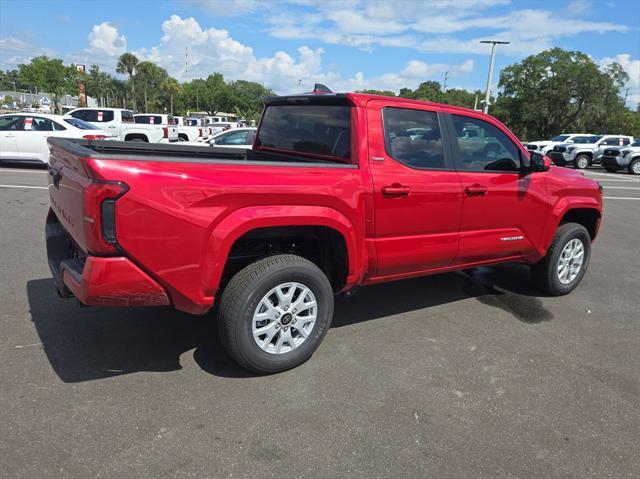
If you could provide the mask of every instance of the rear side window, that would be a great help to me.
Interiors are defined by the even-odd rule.
[[[83,120],[76,118],[64,118],[63,120],[67,123],[77,128],[84,130],[99,130],[99,128]]]
[[[78,110],[80,111],[75,111],[70,114],[72,116],[88,122],[110,122],[114,120],[114,112],[110,110]]]
[[[457,165],[458,169],[468,171],[496,171],[515,172],[520,170],[521,164],[519,149],[500,129],[488,122],[475,118],[456,115],[451,115],[453,122],[458,146]]]
[[[319,106],[306,105],[304,106],[292,105],[266,107],[257,141],[257,146],[289,151],[338,158],[346,160],[350,159],[351,153],[351,107],[327,105]]]
[[[409,167],[421,169],[445,169],[445,161],[441,134],[437,117],[437,113],[433,112],[411,109],[386,107],[383,111],[383,115],[385,139],[385,147],[388,155]]]

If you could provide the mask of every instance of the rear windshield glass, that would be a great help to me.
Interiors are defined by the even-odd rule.
[[[138,115],[134,117],[135,123],[142,124],[156,124],[158,125],[163,123],[162,121],[162,117],[158,115],[146,115],[138,116]]]
[[[351,151],[351,108],[347,106],[310,106],[285,105],[287,106],[271,106],[266,109],[259,132],[257,142],[258,146],[345,159],[350,159]]]
[[[89,122],[108,122],[113,121],[114,117],[114,112],[110,110],[79,110],[70,113],[70,116]]]
[[[99,130],[99,128],[83,120],[76,118],[64,118],[63,120],[67,123],[77,128],[85,130]]]

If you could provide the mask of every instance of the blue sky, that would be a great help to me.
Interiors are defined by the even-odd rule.
[[[634,107],[640,100],[640,0],[569,0],[547,1],[489,0],[373,0],[274,0],[261,2],[257,0],[186,0],[169,2],[158,0],[68,1],[0,0],[0,68],[7,69],[41,54],[60,57],[69,63],[97,63],[112,71],[118,56],[125,51],[132,51],[142,58],[157,62],[182,82],[185,78],[184,63],[185,48],[189,53],[189,78],[201,77],[218,70],[230,79],[242,78],[260,82],[280,93],[308,90],[317,80],[338,91],[371,88],[398,90],[404,86],[414,88],[423,80],[442,80],[448,71],[448,86],[484,90],[488,65],[488,47],[479,43],[480,39],[500,39],[512,41],[511,45],[498,48],[496,70],[551,47],[585,51],[601,66],[615,60],[623,64],[630,76],[628,102]]]

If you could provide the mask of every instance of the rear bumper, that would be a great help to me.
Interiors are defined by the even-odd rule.
[[[54,214],[51,210],[47,219],[46,234],[48,263],[54,278],[59,294],[63,297],[75,296],[83,304],[95,306],[154,306],[171,305],[170,300],[164,288],[126,257],[100,257],[80,255]]]

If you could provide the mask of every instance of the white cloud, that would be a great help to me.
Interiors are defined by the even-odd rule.
[[[388,73],[368,78],[361,72],[350,78],[344,78],[337,72],[323,67],[323,56],[325,52],[322,48],[299,47],[293,55],[283,51],[277,51],[271,56],[257,58],[252,48],[232,38],[227,30],[212,28],[204,28],[193,18],[183,18],[173,15],[162,24],[163,36],[157,46],[135,52],[140,58],[150,60],[165,68],[173,76],[184,82],[185,50],[188,49],[189,63],[189,79],[204,77],[214,72],[220,72],[229,80],[244,79],[261,83],[279,93],[289,93],[310,90],[315,82],[323,83],[336,91],[350,91],[369,88],[398,90],[403,87],[414,87],[426,79],[441,76],[448,70],[450,76],[462,76],[472,72],[474,65],[471,59],[459,64],[429,64],[416,60],[409,62],[400,73]]]
[[[32,58],[43,55],[51,57],[55,56],[55,51],[47,48],[43,48],[16,38],[10,37],[0,39],[0,69],[14,69],[18,64],[28,63]]]
[[[106,55],[110,57],[115,57],[120,55],[126,51],[126,39],[124,35],[120,35],[117,28],[106,22],[104,22],[98,25],[94,25],[88,37],[89,45],[88,51],[100,55]]]
[[[346,45],[370,51],[374,46],[394,46],[438,53],[484,53],[486,48],[477,44],[484,36],[511,41],[511,45],[505,48],[504,54],[516,56],[537,53],[552,46],[555,38],[586,33],[600,34],[614,31],[623,32],[629,31],[629,27],[619,23],[580,20],[577,16],[587,13],[590,7],[589,0],[574,0],[567,8],[574,13],[569,14],[540,9],[526,9],[512,10],[506,13],[504,8],[496,8],[508,4],[509,0],[434,0],[427,3],[408,0],[397,0],[387,3],[375,3],[355,1],[339,3],[331,2],[321,2],[302,11],[281,9],[276,13],[268,14],[266,20],[270,26],[268,32],[276,38],[322,41],[326,43]],[[461,39],[450,35],[460,32],[469,32],[484,29],[483,37]]]

